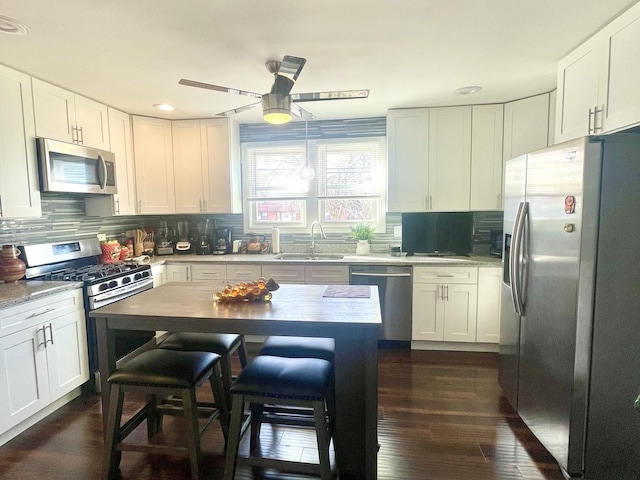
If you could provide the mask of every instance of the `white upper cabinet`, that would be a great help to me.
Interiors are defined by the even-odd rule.
[[[501,210],[503,146],[503,104],[493,105],[409,109],[387,111],[388,176],[388,211],[398,212]]]
[[[556,143],[586,135],[607,133],[640,123],[640,91],[637,87],[640,83],[640,51],[637,47],[640,43],[640,2],[606,26],[595,35],[560,61],[558,65],[558,97],[556,117]]]
[[[208,213],[242,213],[241,166],[239,148],[239,128],[237,123],[227,118],[219,119],[200,120],[201,130],[201,147],[202,155],[208,166],[208,187],[204,193],[204,210]]]
[[[604,100],[604,107],[602,123],[602,130],[608,132],[640,123],[640,48],[640,2],[634,7],[607,26],[603,31],[606,42],[605,50],[608,54],[605,74],[602,79],[608,79],[606,91],[601,88],[601,96]]]
[[[208,190],[208,166],[206,160],[202,157],[200,120],[184,120],[182,121],[172,121],[171,126],[172,130],[173,164],[174,173],[176,213],[199,213],[204,211],[203,202],[205,190]]]
[[[31,90],[31,80],[29,76],[0,65],[0,218],[19,217],[41,217],[41,211],[40,194],[38,184],[35,144],[35,131]]]
[[[137,202],[137,214],[170,214],[175,212],[174,174],[172,148],[172,134],[171,121],[148,117],[132,116]]]
[[[594,125],[596,110],[599,104],[599,92],[600,70],[604,54],[599,35],[582,45],[559,62],[557,95],[558,100],[556,114],[556,129],[555,140],[559,142],[594,133]]]
[[[502,104],[498,105],[487,105],[473,106],[472,110],[471,143],[471,171],[470,210],[502,210],[502,205],[503,137],[504,109]]]
[[[504,127],[503,158],[505,162],[510,159],[548,146],[549,135],[548,131],[549,123],[550,94],[547,93],[507,103],[504,107]]]
[[[429,111],[425,107],[415,109],[389,110],[387,114],[388,181],[387,190],[387,196],[388,202],[387,211],[394,212],[413,212],[426,211],[428,207],[428,157]]]
[[[428,211],[469,211],[471,160],[471,128],[472,108],[468,106],[456,107],[434,108],[429,110],[428,161],[428,182],[429,186]]]
[[[70,143],[76,143],[95,148],[106,150],[110,150],[107,106],[99,103],[33,77],[32,82],[36,132],[36,136],[50,138]]]
[[[130,115],[108,107],[109,128],[111,151],[115,154],[117,194],[113,195],[93,195],[85,197],[86,212],[87,216],[135,215],[136,210],[135,179],[131,120]]]
[[[174,170],[176,199],[176,213],[241,213],[240,163],[238,153],[238,143],[237,124],[227,119],[210,119],[208,120],[188,120],[172,122]]]

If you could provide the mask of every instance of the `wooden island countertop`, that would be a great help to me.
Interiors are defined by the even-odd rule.
[[[377,474],[377,339],[382,322],[377,287],[370,286],[370,297],[325,297],[328,285],[292,284],[281,285],[269,302],[218,303],[213,300],[214,289],[206,283],[172,282],[90,312],[96,323],[102,389],[103,415],[108,406],[108,387],[106,380],[115,367],[114,330],[133,330],[234,333],[246,335],[281,335],[331,337],[336,340],[335,372],[336,376],[336,404],[337,414],[334,438],[337,465],[342,479],[375,479]],[[349,295],[349,286],[337,294]]]

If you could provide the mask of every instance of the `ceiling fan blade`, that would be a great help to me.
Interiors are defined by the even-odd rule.
[[[291,113],[295,116],[304,120],[310,120],[316,118],[313,114],[294,103],[292,103],[291,106]]]
[[[277,73],[286,75],[291,77],[295,81],[296,81],[306,62],[306,58],[285,55],[280,65],[279,69]]]
[[[185,79],[181,79],[178,83],[182,85],[190,86],[200,88],[213,90],[222,92],[248,96],[261,99],[262,95],[257,93],[236,89],[215,85],[196,81]]]
[[[346,90],[342,91],[319,92],[291,94],[292,101],[301,102],[333,100],[348,99],[367,98],[369,94],[369,90]]]
[[[258,102],[251,104],[222,112],[215,115],[220,116],[229,117],[236,114],[249,110],[258,106],[262,103],[261,102]]]
[[[276,74],[274,82],[270,91],[271,94],[276,94],[284,96],[288,95],[292,88],[295,82],[290,78],[284,75]]]

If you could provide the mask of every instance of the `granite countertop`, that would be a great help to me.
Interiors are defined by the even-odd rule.
[[[63,281],[20,280],[22,281],[10,283],[0,283],[0,309],[17,305],[18,304],[56,294],[66,290],[70,290],[82,287],[83,282]]]
[[[387,253],[374,253],[367,255],[338,254],[334,253],[316,253],[319,259],[309,260],[306,255],[296,254],[302,256],[279,259],[277,254],[239,254],[217,255],[178,254],[163,256],[155,256],[151,258],[151,264],[200,263],[213,263],[232,264],[239,263],[256,264],[275,263],[279,264],[312,265],[320,264],[325,265],[376,264],[392,265],[435,266],[500,266],[503,259],[489,256],[452,257],[402,256],[393,256]],[[343,255],[342,259],[336,255]]]

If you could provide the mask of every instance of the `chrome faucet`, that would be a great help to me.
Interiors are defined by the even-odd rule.
[[[315,241],[314,230],[317,225],[320,228],[321,238],[326,238],[326,236],[322,226],[319,221],[314,221],[311,226],[311,238],[310,253],[315,256],[315,250],[316,246],[315,245]]]

